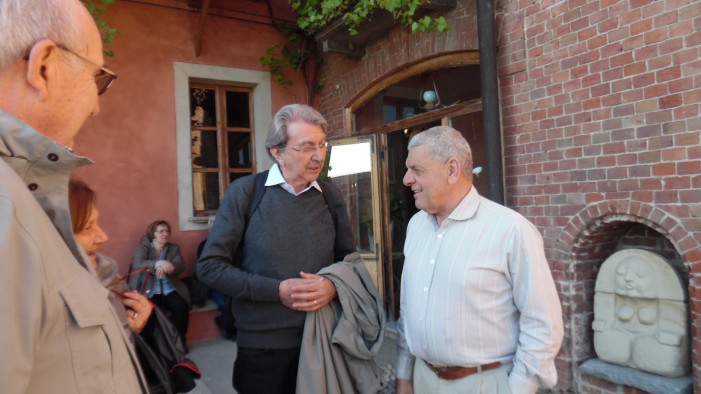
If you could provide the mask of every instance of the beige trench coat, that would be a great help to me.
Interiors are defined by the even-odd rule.
[[[0,393],[139,393],[144,391],[143,378],[130,340],[108,299],[108,292],[97,280],[84,260],[76,257],[77,247],[71,235],[66,241],[57,230],[70,231],[70,221],[65,222],[68,214],[67,193],[68,177],[72,169],[89,161],[74,155],[63,147],[44,137],[0,110],[0,233],[0,363]],[[51,212],[54,223],[44,212]]]

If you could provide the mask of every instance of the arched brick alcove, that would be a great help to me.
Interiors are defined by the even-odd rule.
[[[583,376],[578,372],[578,365],[595,356],[593,348],[593,333],[592,329],[594,290],[597,273],[603,261],[618,249],[633,246],[654,250],[677,262],[677,268],[689,283],[691,333],[692,337],[692,360],[695,388],[699,390],[701,353],[693,349],[701,349],[701,340],[696,334],[696,327],[701,324],[701,310],[695,311],[698,288],[693,278],[694,263],[698,262],[697,247],[690,247],[690,238],[682,222],[672,213],[647,203],[609,200],[590,204],[572,217],[563,229],[556,246],[556,257],[566,268],[564,278],[556,278],[559,282],[565,322],[565,339],[558,360],[560,387],[574,389],[598,387],[605,383],[595,378]],[[642,243],[625,246],[622,242]]]

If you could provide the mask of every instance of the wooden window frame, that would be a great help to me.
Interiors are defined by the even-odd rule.
[[[255,126],[252,88],[238,86],[196,82],[192,81],[189,89],[196,89],[213,90],[215,94],[215,126],[191,125],[191,137],[195,131],[214,131],[217,135],[217,168],[209,168],[197,167],[191,162],[191,169],[193,177],[193,213],[195,217],[210,216],[216,214],[216,209],[197,209],[196,204],[194,181],[195,174],[204,173],[217,173],[219,184],[219,201],[221,201],[230,182],[231,174],[250,174],[255,173],[256,166],[255,143]],[[227,103],[226,96],[227,92],[247,93],[248,98],[249,127],[230,127],[227,123]],[[249,167],[229,167],[229,146],[228,139],[231,132],[235,133],[248,134],[250,141],[250,148],[251,162]]]
[[[180,231],[196,231],[207,230],[208,216],[194,216],[193,205],[191,121],[190,93],[189,88],[191,82],[209,83],[252,88],[252,104],[254,109],[255,138],[256,173],[269,168],[273,163],[265,148],[265,139],[267,132],[267,126],[272,120],[273,109],[272,104],[272,80],[269,72],[201,64],[178,62],[173,62],[173,74],[174,84],[173,99],[174,103],[176,152],[177,156],[177,179],[178,225]]]

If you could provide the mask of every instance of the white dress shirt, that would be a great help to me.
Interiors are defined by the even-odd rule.
[[[420,210],[410,221],[404,248],[405,258],[401,286],[399,333],[399,354],[396,373],[398,379],[411,379],[414,356],[436,365],[459,366],[475,366],[495,362],[514,362],[508,382],[513,393],[535,393],[539,385],[550,387],[556,383],[557,377],[554,360],[560,348],[563,335],[561,307],[544,251],[542,238],[535,226],[518,213],[484,198],[473,188],[439,227],[434,216]]]
[[[291,194],[297,196],[305,192],[313,187],[322,192],[323,192],[317,181],[315,180],[312,182],[304,189],[298,193],[295,191],[293,186],[287,183],[283,176],[277,163],[272,165],[269,171],[267,179],[266,178],[265,186],[274,186],[280,184],[282,188],[289,192]]]

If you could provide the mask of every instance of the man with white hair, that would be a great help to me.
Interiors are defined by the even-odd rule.
[[[563,339],[563,324],[558,296],[545,255],[542,238],[536,227],[518,213],[480,196],[472,183],[472,154],[468,143],[456,129],[439,125],[416,135],[409,141],[404,184],[412,189],[417,209],[421,209],[409,222],[404,250],[405,260],[401,283],[400,318],[398,325],[397,393],[532,394],[540,387],[552,387],[558,380],[554,361]]]
[[[0,317],[0,353],[7,359],[0,371],[0,393],[132,393],[147,392],[135,352],[121,321],[108,300],[108,292],[96,279],[86,256],[73,238],[68,205],[68,179],[73,169],[92,162],[72,152],[73,139],[86,119],[99,113],[98,95],[104,92],[117,75],[103,67],[102,44],[100,34],[88,11],[79,0],[0,0],[0,155]]]

